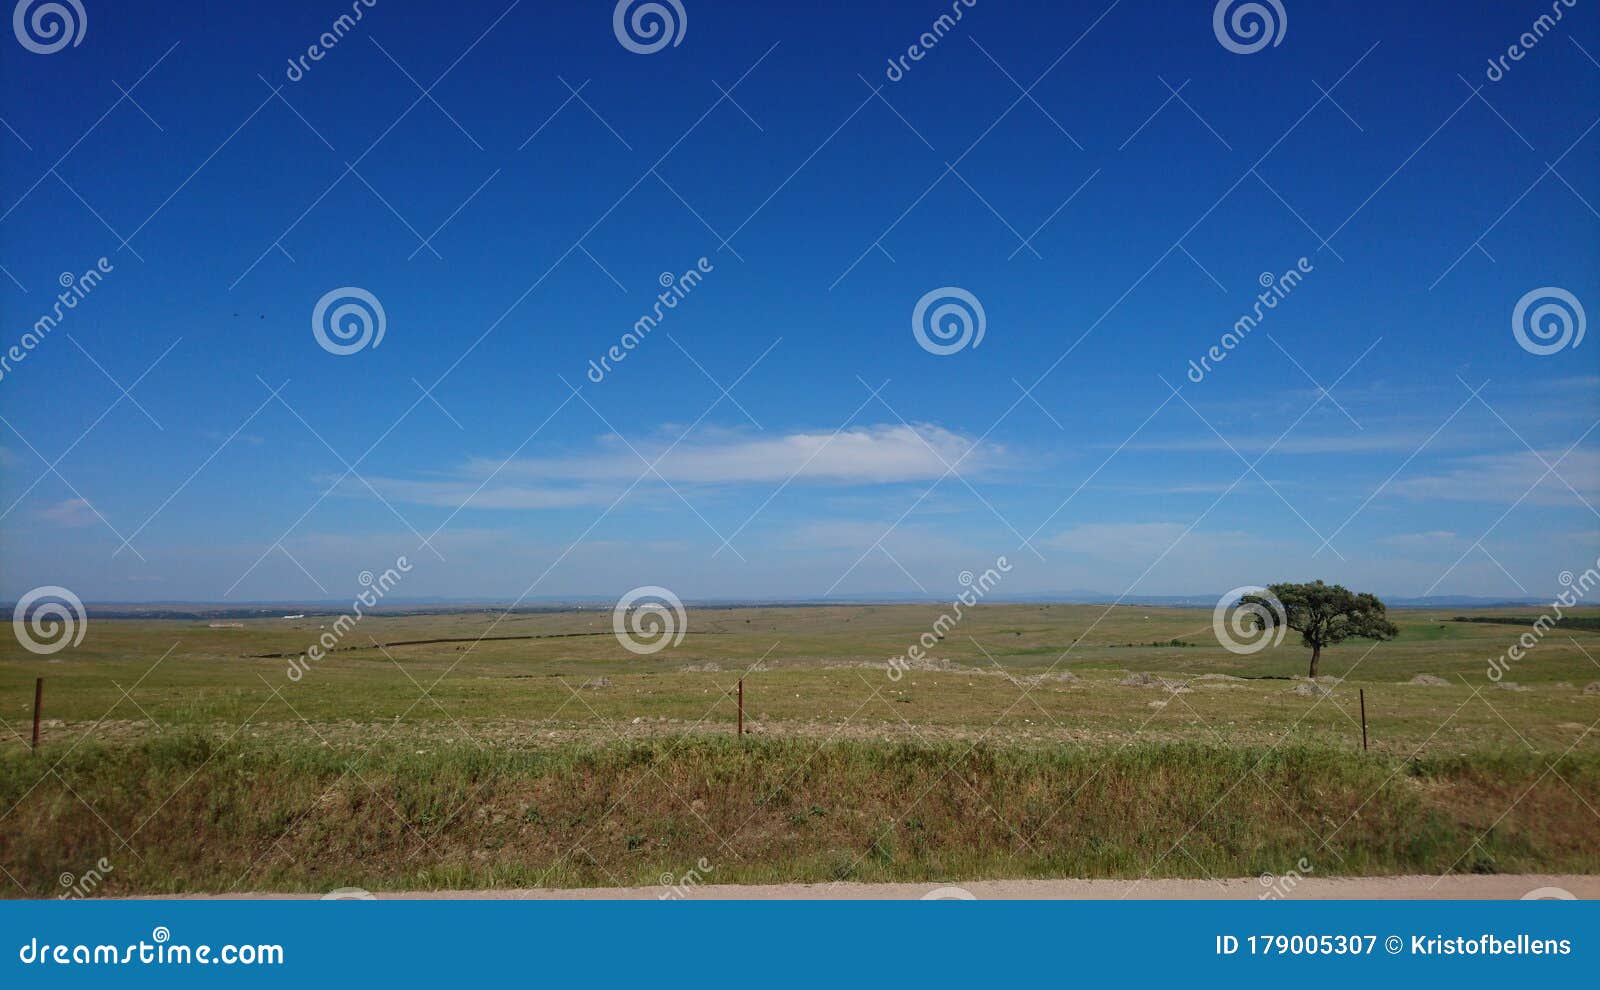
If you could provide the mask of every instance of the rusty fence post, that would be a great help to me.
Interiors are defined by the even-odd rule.
[[[1364,752],[1368,750],[1368,735],[1364,696],[1364,689],[1359,689],[1360,706],[1362,730],[1363,746]]]
[[[32,729],[32,751],[37,752],[39,746],[41,721],[42,695],[44,679],[39,676],[36,680]]]

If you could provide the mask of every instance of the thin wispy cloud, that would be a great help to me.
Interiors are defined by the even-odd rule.
[[[81,498],[71,498],[48,506],[38,510],[35,515],[41,522],[56,526],[74,528],[92,525],[99,521],[95,511],[87,501]]]
[[[664,437],[627,443],[614,436],[602,437],[593,451],[579,455],[501,460],[479,456],[431,478],[376,477],[367,479],[386,499],[453,507],[467,503],[479,509],[554,509],[608,503],[642,475],[641,487],[666,483],[689,486],[777,486],[785,482],[843,487],[879,486],[936,480],[955,466],[969,478],[1004,463],[1005,450],[938,426],[893,424],[855,427],[836,432],[802,431],[773,435],[713,431],[678,443]],[[366,487],[358,483],[343,486],[348,494],[361,494]]]
[[[1231,436],[1224,429],[1222,439],[1204,429],[1201,434],[1180,437],[1144,439],[1127,445],[1130,450],[1155,453],[1239,453],[1257,455],[1270,450],[1272,454],[1301,455],[1388,453],[1409,454],[1421,448],[1477,446],[1482,438],[1437,436],[1430,438],[1431,428],[1418,427],[1414,430],[1374,432],[1350,430],[1346,432],[1317,435],[1290,435],[1286,437],[1262,434]]]
[[[1600,500],[1600,451],[1574,450],[1563,458],[1561,450],[1544,450],[1536,454],[1532,452],[1480,455],[1457,459],[1446,469],[1396,481],[1391,487],[1395,494],[1414,498],[1493,502],[1508,505],[1527,494],[1523,501],[1541,505],[1563,505],[1582,506],[1579,495],[1593,504]],[[1554,467],[1555,473],[1546,475],[1547,465]]]
[[[1053,537],[1046,543],[1049,547],[1085,556],[1124,560],[1132,556],[1149,560],[1167,551],[1182,548],[1187,554],[1199,551],[1214,553],[1239,550],[1258,540],[1250,534],[1238,531],[1208,532],[1193,528],[1190,523],[1170,522],[1145,523],[1096,523],[1079,525],[1066,530]]]

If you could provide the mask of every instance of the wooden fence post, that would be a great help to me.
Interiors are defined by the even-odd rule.
[[[1363,745],[1364,752],[1368,750],[1368,738],[1367,721],[1365,709],[1364,694],[1364,688],[1359,690]]]
[[[40,739],[42,697],[44,679],[39,676],[36,681],[32,730],[32,751],[37,752]]]
[[[738,700],[737,704],[738,712],[738,725],[737,732],[738,736],[742,738],[743,732],[744,710],[744,705],[743,678],[741,677],[738,682]]]

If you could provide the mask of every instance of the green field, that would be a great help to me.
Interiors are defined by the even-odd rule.
[[[1600,636],[1589,621],[1555,629],[1497,684],[1486,673],[1538,614],[1496,608],[1505,623],[1453,622],[1459,611],[1393,613],[1402,635],[1392,643],[1348,643],[1324,652],[1320,685],[1303,681],[1306,653],[1295,641],[1245,657],[1219,647],[1206,610],[990,604],[973,610],[930,651],[936,661],[892,681],[886,665],[930,629],[943,608],[926,604],[692,610],[682,644],[639,657],[617,644],[607,611],[366,617],[296,682],[288,667],[335,619],[264,619],[219,629],[202,620],[92,620],[81,646],[42,658],[10,645],[0,664],[0,879],[10,896],[60,893],[59,875],[114,863],[100,892],[367,889],[640,883],[710,860],[719,881],[1087,876],[1235,876],[1287,870],[1308,856],[1323,874],[1498,871],[1600,872]],[[46,678],[42,751],[27,750],[35,677]],[[744,678],[747,738],[735,740],[735,685]],[[1362,752],[1359,693],[1364,693],[1371,751]]]

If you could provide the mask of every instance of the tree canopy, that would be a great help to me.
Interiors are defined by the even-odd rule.
[[[1308,677],[1316,678],[1322,647],[1353,639],[1391,640],[1398,635],[1398,628],[1387,619],[1386,607],[1374,594],[1355,593],[1340,585],[1328,585],[1319,580],[1309,583],[1279,583],[1268,586],[1269,596],[1256,594],[1243,596],[1240,605],[1260,605],[1256,621],[1269,630],[1279,621],[1302,634],[1302,644],[1312,650]]]

